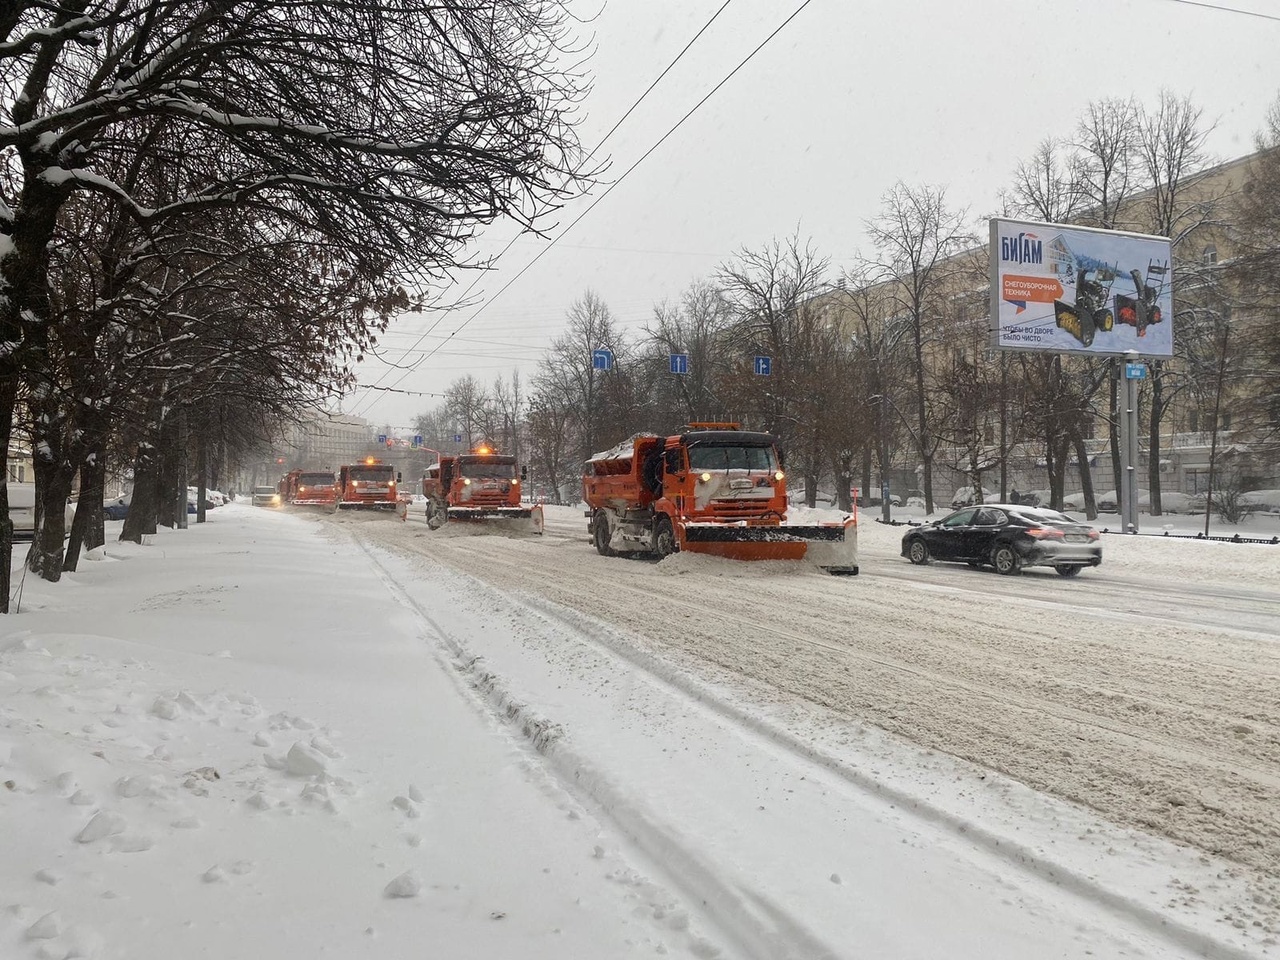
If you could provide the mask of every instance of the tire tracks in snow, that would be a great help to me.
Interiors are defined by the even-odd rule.
[[[1012,623],[988,623],[984,609],[961,594],[946,599],[947,630],[922,637],[916,611],[896,587],[867,576],[853,582],[822,577],[754,578],[664,576],[652,587],[660,565],[638,564],[626,575],[627,559],[601,558],[587,550],[548,566],[538,545],[525,550],[478,538],[450,538],[408,548],[492,579],[493,573],[570,606],[604,616],[706,671],[706,666],[870,722],[922,744],[995,769],[1034,787],[1092,807],[1116,821],[1167,835],[1274,874],[1280,851],[1280,832],[1271,813],[1280,794],[1275,773],[1280,727],[1274,704],[1274,675],[1280,662],[1274,645],[1239,639],[1215,643],[1208,628],[1170,633],[1157,628],[1080,630],[1078,617],[1014,617]],[[690,614],[672,628],[658,629],[653,613],[679,606]]]
[[[484,669],[482,660],[416,602],[360,536],[353,538],[370,559],[390,594],[424,626],[424,632],[435,637],[453,659],[451,666],[463,676],[481,704],[496,720],[518,729],[530,746],[544,759],[554,780],[567,795],[572,796],[638,848],[671,889],[678,890],[686,903],[698,904],[715,926],[720,942],[731,943],[740,956],[754,960],[835,960],[840,955],[763,894],[723,882],[713,864],[698,857],[683,844],[678,833],[668,828],[641,803],[617,788],[592,762],[566,741],[558,724],[515,696],[507,688],[503,678]],[[695,954],[710,957],[719,956],[719,949],[703,944],[700,953],[695,942]],[[483,588],[516,603],[486,583]],[[579,641],[593,643],[588,636],[579,634]]]

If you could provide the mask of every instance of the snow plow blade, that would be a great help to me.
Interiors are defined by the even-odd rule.
[[[858,574],[856,521],[851,518],[841,523],[809,525],[754,526],[730,524],[687,524],[683,527],[680,548],[685,551],[743,561],[772,560],[804,560],[831,572],[854,575]]]
[[[448,521],[473,522],[481,522],[496,521],[505,529],[541,535],[544,529],[544,521],[543,508],[539,503],[530,507],[514,508],[484,508],[448,507]]]

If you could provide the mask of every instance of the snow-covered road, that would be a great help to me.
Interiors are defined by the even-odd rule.
[[[738,564],[682,555],[660,562],[599,557],[587,542],[581,512],[551,510],[545,537],[512,538],[379,516],[290,514],[231,504],[191,531],[163,531],[147,545],[108,544],[60,584],[24,583],[21,613],[0,622],[0,956],[148,960],[208,956],[221,960],[513,956],[536,960],[664,955],[750,960],[876,957],[907,960],[1050,957],[1279,957],[1280,665],[1280,549],[1143,538],[1108,539],[1104,566],[1071,581],[1033,571],[1010,580],[959,566],[912,567],[896,555],[902,528],[863,523],[861,577],[836,579],[796,564]]]
[[[795,755],[820,753],[838,773],[874,790],[889,785],[840,753],[875,726],[933,752],[963,758],[1040,791],[1091,807],[1112,823],[1146,829],[1225,859],[1257,884],[1232,908],[1230,923],[1265,931],[1276,923],[1276,890],[1267,880],[1280,874],[1280,673],[1278,560],[1275,548],[1218,544],[1168,540],[1108,541],[1108,564],[1071,581],[1034,570],[1014,580],[946,564],[915,569],[896,556],[901,529],[862,524],[862,577],[837,579],[791,564],[730,564],[684,555],[659,563],[597,556],[588,546],[581,513],[553,510],[543,539],[482,536],[464,528],[431,533],[414,518],[404,525],[337,519],[366,542],[465,572],[493,588],[458,591],[455,604],[529,611],[557,625],[539,655],[563,657],[564,632],[572,627],[573,649],[590,648],[584,636],[657,678],[688,677],[718,693],[747,730],[765,723],[772,741],[784,740]],[[1020,827],[1011,831],[999,804],[978,814],[967,799],[950,796],[926,760],[900,787],[903,799],[962,832],[1017,846]],[[1049,857],[1037,869],[1082,880],[1093,903],[1104,900],[1110,881],[1089,887],[1094,868],[1078,851]],[[1160,925],[1180,924],[1160,911],[1171,893],[1165,888],[1146,905]],[[553,705],[532,698],[549,722],[565,722]],[[495,656],[486,640],[462,646],[474,656]],[[1036,859],[1019,848],[1023,866]]]

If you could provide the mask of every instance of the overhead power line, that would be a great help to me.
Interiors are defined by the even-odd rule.
[[[650,84],[616,122],[590,152],[584,162],[589,161],[602,148],[628,117],[632,114],[730,4],[733,0],[725,0],[721,5],[667,66]],[[402,361],[410,355],[443,320],[446,315],[442,314],[413,345],[406,349],[402,355]],[[489,263],[496,263],[514,245],[521,235],[517,233]],[[483,274],[476,276],[459,298],[459,302],[464,302]],[[409,373],[432,355],[428,353],[420,359],[418,363],[408,368]],[[389,370],[379,377],[375,385],[380,384],[389,374]]]
[[[1220,12],[1249,16],[1280,22],[1280,15],[1268,14],[1254,11],[1216,5],[1198,0],[1167,0],[1167,2],[1173,2]]]
[[[637,168],[641,164],[784,29],[813,1],[804,0],[795,10],[651,146],[577,216],[528,263],[519,271],[488,300],[444,339],[423,356],[420,363],[429,359],[457,333],[478,317],[482,311],[489,307],[507,290],[513,285]],[[396,383],[401,383],[408,375],[407,371]]]

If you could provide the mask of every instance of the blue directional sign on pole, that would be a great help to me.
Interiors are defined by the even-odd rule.
[[[754,374],[761,376],[771,376],[771,370],[772,358],[767,356],[754,356]]]
[[[420,435],[414,435],[412,439],[412,448],[417,449],[423,446],[423,437]]]
[[[689,356],[686,354],[680,354],[672,353],[670,356],[670,372],[673,374],[683,375],[689,373]]]
[[[607,349],[601,348],[593,350],[592,357],[592,369],[608,371],[612,368],[614,358],[612,352]]]
[[[1143,363],[1136,363],[1130,362],[1125,364],[1125,379],[1134,380],[1146,379],[1148,370],[1147,366]]]
[[[455,443],[462,443],[462,438],[461,434],[455,434],[453,439]]]
[[[383,434],[379,434],[377,438],[378,445],[385,445],[387,441],[387,435]]]

